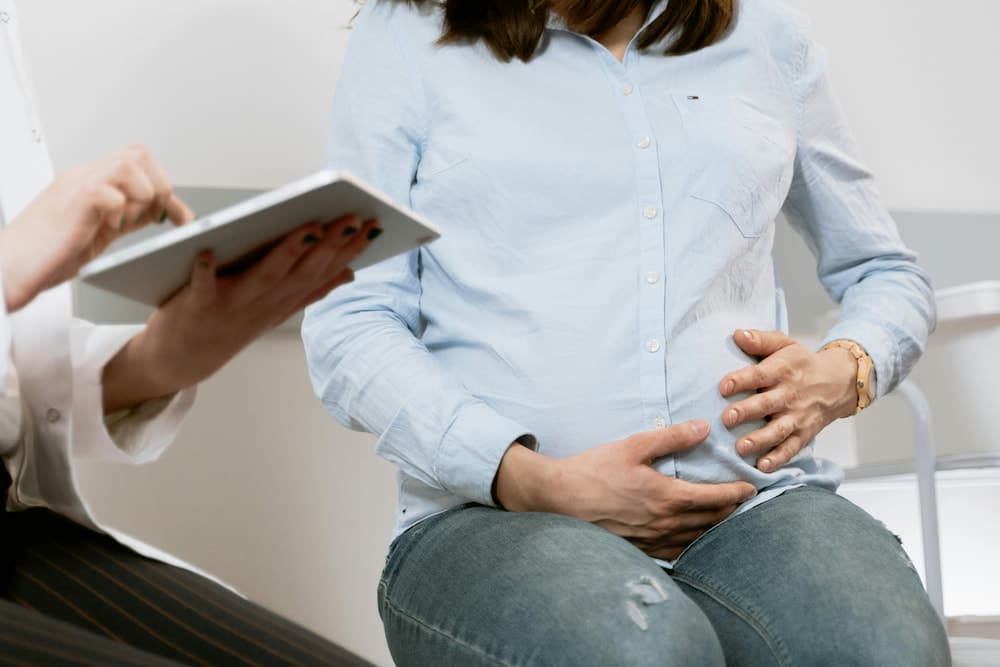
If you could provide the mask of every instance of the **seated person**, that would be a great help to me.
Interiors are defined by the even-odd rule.
[[[827,78],[825,53],[813,43],[802,17],[773,0],[552,0],[546,3],[369,0],[357,21],[335,101],[330,163],[354,170],[440,225],[445,235],[435,244],[370,270],[308,310],[303,332],[313,383],[326,408],[344,424],[378,434],[377,452],[400,467],[397,529],[377,595],[386,635],[398,665],[948,665],[946,634],[900,544],[879,522],[834,493],[842,473],[812,453],[813,436],[834,420],[854,414],[899,383],[918,359],[935,317],[930,282],[902,241],[857,153]],[[821,351],[810,351],[784,334],[787,313],[771,259],[775,219],[782,207],[817,255],[820,279],[843,308]]]
[[[78,454],[122,462],[153,461],[171,443],[194,399],[195,387],[256,338],[319,296],[353,278],[348,267],[379,227],[347,217],[325,230],[316,223],[302,226],[252,269],[235,277],[216,278],[214,258],[208,253],[194,266],[190,284],[156,311],[145,327],[96,326],[72,320],[70,279],[114,240],[152,222],[187,223],[193,214],[174,193],[160,165],[142,147],[133,147],[54,177],[19,51],[16,14],[8,2],[0,2],[0,223],[0,456],[0,491],[6,503],[0,519],[0,662],[15,664],[147,665],[188,664],[233,665],[363,665],[365,661],[193,572],[145,557],[108,535],[90,513],[75,484],[73,462]]]

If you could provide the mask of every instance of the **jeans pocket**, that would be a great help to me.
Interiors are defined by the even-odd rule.
[[[790,187],[794,167],[795,133],[793,124],[782,111],[764,108],[758,101],[730,95],[687,95],[674,93],[673,100],[682,120],[690,178],[690,190],[692,198],[712,204],[722,211],[744,238],[758,238],[772,226]]]

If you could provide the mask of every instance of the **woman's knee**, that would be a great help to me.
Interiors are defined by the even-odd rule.
[[[480,508],[462,509],[420,534],[417,544],[405,545],[405,555],[395,552],[390,559],[404,561],[379,591],[387,635],[396,657],[405,661],[407,655],[442,664],[473,660],[470,664],[569,665],[723,664],[721,647],[706,616],[650,558],[624,540],[590,524],[555,515],[516,515]]]

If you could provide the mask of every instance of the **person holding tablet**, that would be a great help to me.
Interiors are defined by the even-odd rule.
[[[352,170],[441,226],[441,241],[374,268],[307,311],[303,334],[315,390],[341,423],[378,434],[377,452],[400,468],[397,528],[377,594],[388,644],[398,665],[947,665],[945,631],[903,549],[886,527],[834,492],[842,472],[813,454],[812,438],[835,419],[851,416],[899,383],[919,357],[936,317],[930,281],[902,240],[857,152],[827,77],[826,59],[801,15],[775,0],[519,0],[506,2],[367,0],[357,19],[335,94],[329,164]],[[772,259],[776,217],[782,209],[816,254],[820,279],[843,309],[819,351],[787,337],[785,304]]]
[[[114,461],[142,463],[153,460],[171,443],[194,399],[196,384],[211,375],[254,339],[311,302],[353,278],[347,265],[364,250],[380,226],[350,217],[301,225],[258,263],[237,276],[216,277],[214,257],[204,253],[194,265],[189,284],[155,311],[145,327],[95,326],[71,319],[71,289],[67,281],[118,237],[151,223],[188,223],[193,214],[173,192],[164,171],[145,149],[136,146],[54,177],[22,62],[15,9],[9,0],[0,0],[0,456],[0,486],[6,505],[0,516],[0,660],[14,664],[149,665],[155,664],[266,665],[289,664],[357,665],[368,664],[345,650],[257,606],[172,559],[123,536],[110,537],[92,517],[73,480],[74,456],[97,456]]]

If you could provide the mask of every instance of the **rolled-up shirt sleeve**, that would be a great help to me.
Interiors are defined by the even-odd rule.
[[[875,363],[879,396],[893,390],[907,375],[921,355],[936,322],[935,301],[929,277],[916,263],[916,255],[905,246],[894,222],[879,195],[872,175],[860,160],[844,114],[835,97],[827,73],[827,54],[803,32],[800,68],[794,82],[800,103],[794,179],[785,206],[786,216],[817,257],[819,278],[829,295],[841,305],[839,320],[825,335],[823,343],[838,339],[851,339],[864,347]]]
[[[101,380],[104,367],[132,337],[141,331],[141,326],[97,326],[81,320],[74,320],[71,329],[71,345],[73,364],[73,405],[72,438],[75,456],[120,463],[141,464],[155,461],[175,439],[186,416],[193,404],[196,392],[195,388],[186,389],[172,396],[145,402],[134,407],[111,415],[104,415]]]
[[[534,441],[527,428],[499,413],[468,391],[463,384],[437,362],[420,340],[421,252],[414,251],[358,273],[355,283],[335,290],[326,299],[308,309],[302,331],[313,384],[326,409],[347,427],[379,434],[376,452],[399,466],[402,472],[428,485],[483,504],[493,505],[491,486],[500,462],[511,443],[518,441],[531,446]],[[420,73],[407,49],[408,26],[393,25],[405,13],[397,3],[371,2],[365,5],[354,29],[336,95],[329,156],[330,167],[351,170],[402,203],[410,203],[410,189],[419,163],[426,113]]]

